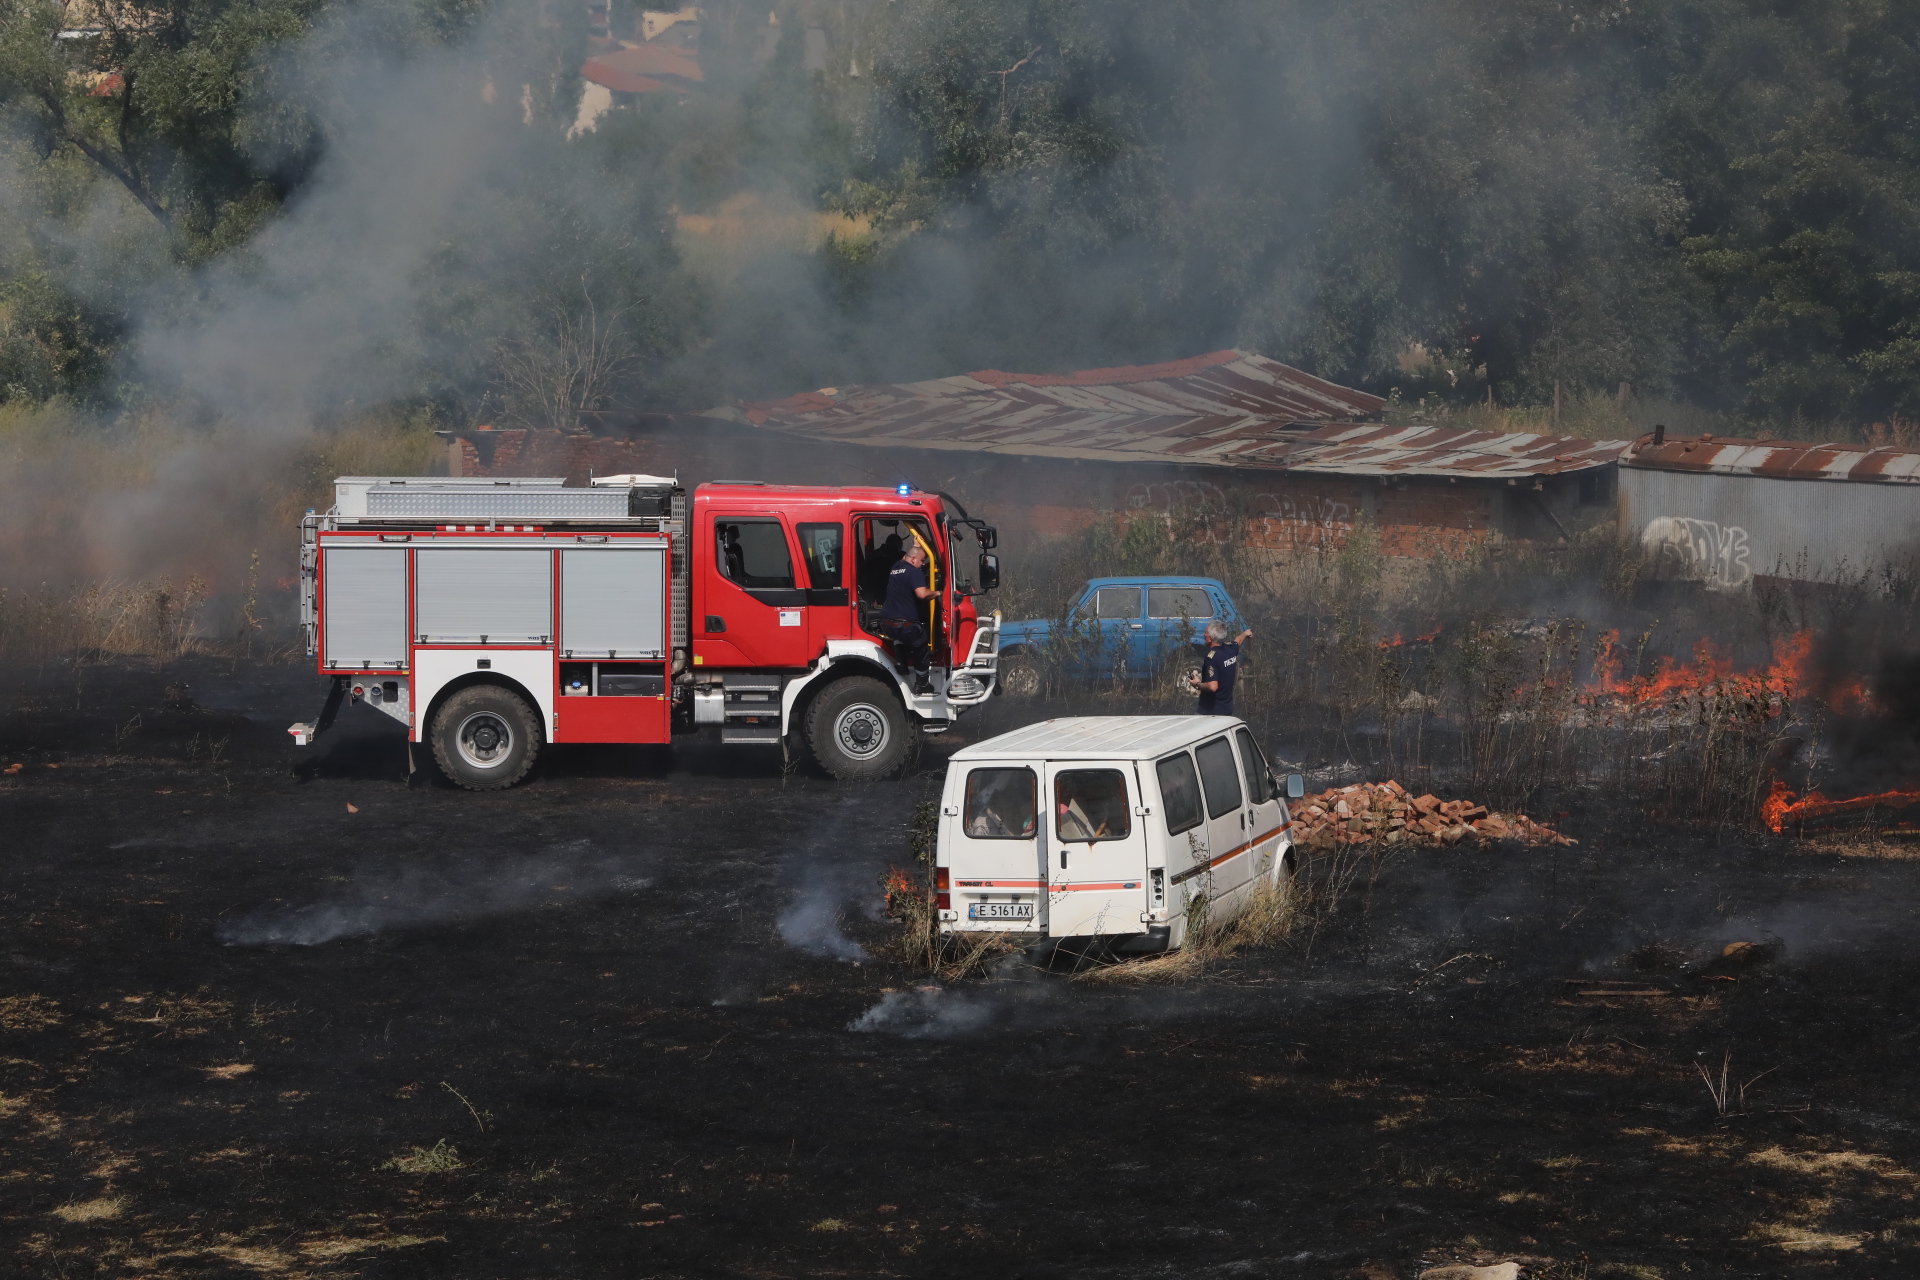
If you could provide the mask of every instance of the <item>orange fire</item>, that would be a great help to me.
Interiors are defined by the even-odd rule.
[[[1707,694],[1717,686],[1744,685],[1748,691],[1786,698],[1809,693],[1817,682],[1812,661],[1814,640],[1810,630],[1774,642],[1772,660],[1762,669],[1735,674],[1730,649],[1704,637],[1695,642],[1693,662],[1685,665],[1663,656],[1650,676],[1623,677],[1625,655],[1618,630],[1609,630],[1598,637],[1589,694],[1620,697],[1639,704],[1669,697]],[[1833,711],[1861,713],[1877,707],[1862,678],[1856,677],[1826,691],[1826,701]]]
[[[1381,650],[1385,650],[1402,646],[1405,642],[1402,634],[1397,633],[1390,639],[1382,639],[1378,646]],[[1436,627],[1433,631],[1415,637],[1412,643],[1419,644],[1431,643],[1442,631],[1443,627]]]
[[[1779,834],[1790,823],[1874,808],[1901,808],[1920,803],[1920,791],[1890,791],[1844,800],[1831,800],[1818,790],[1810,791],[1804,798],[1796,799],[1793,791],[1782,781],[1775,779],[1761,807],[1761,816],[1771,830]]]

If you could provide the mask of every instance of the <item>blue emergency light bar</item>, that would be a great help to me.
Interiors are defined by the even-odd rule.
[[[908,496],[912,491],[912,486],[907,483],[901,483],[896,488],[897,494],[901,496]]]

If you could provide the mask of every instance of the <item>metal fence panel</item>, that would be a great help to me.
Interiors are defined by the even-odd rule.
[[[595,547],[561,551],[562,575],[560,645],[564,654],[616,658],[665,656],[665,548]]]
[[[404,667],[408,656],[406,606],[406,550],[400,547],[386,548],[329,547],[324,553],[324,655],[328,665],[357,668]]]
[[[462,548],[421,548],[416,555],[416,629],[426,643],[548,643],[552,636],[552,554],[549,550]]]

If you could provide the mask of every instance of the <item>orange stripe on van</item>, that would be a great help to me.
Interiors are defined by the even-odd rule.
[[[1006,880],[958,880],[954,882],[956,887],[969,888],[1037,888],[1043,885],[1043,880]]]
[[[1203,871],[1209,871],[1252,849],[1259,844],[1283,832],[1288,824],[1282,824],[1220,855],[1173,878],[1172,883],[1178,884],[1199,874]]]

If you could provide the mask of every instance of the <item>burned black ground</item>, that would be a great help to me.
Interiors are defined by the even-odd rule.
[[[315,680],[301,668],[192,659],[165,668],[42,666],[10,674],[0,776],[0,1133],[0,1266],[25,1276],[1276,1275],[1403,1274],[1451,1258],[1532,1258],[1529,1275],[1896,1277],[1919,1265],[1920,1080],[1912,1069],[1919,960],[1907,944],[1920,860],[1839,856],[1784,842],[1659,828],[1602,794],[1565,802],[1578,849],[1458,849],[1391,859],[1313,940],[1240,956],[1197,983],[1131,989],[1029,972],[937,990],[892,962],[875,886],[959,735],[935,742],[904,780],[852,788],[709,747],[554,751],[524,788],[466,795],[408,769],[398,727],[361,708],[296,776],[283,726],[315,708]],[[998,702],[961,731],[975,739],[1033,714]],[[1728,1054],[1735,1095],[1722,1116],[1694,1064],[1718,1077]],[[1603,979],[1659,994],[1607,996]]]

